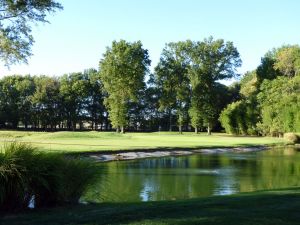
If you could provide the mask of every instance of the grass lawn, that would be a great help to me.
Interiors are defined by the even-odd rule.
[[[202,133],[197,135],[193,133],[185,133],[181,135],[176,132],[165,132],[143,133],[132,133],[120,134],[112,132],[39,132],[9,131],[0,131],[0,143],[4,143],[6,141],[18,141],[27,142],[43,150],[48,150],[70,152],[110,151],[121,150],[150,149],[195,149],[200,148],[223,147],[248,146],[281,144],[285,143],[283,139],[267,137],[247,137],[241,136],[237,137],[221,133],[215,133],[209,137],[204,133]]]
[[[249,225],[293,225],[300,224],[300,215],[299,211],[300,205],[300,187],[294,189],[290,189],[242,194],[238,195],[212,197],[178,201],[169,201],[138,203],[109,203],[82,205],[40,210],[14,215],[0,215],[0,224],[20,225],[25,224],[35,225],[40,224],[46,225],[51,224],[134,224],[139,225],[143,224],[147,225],[153,224],[157,225],[164,224],[176,225],[183,224],[224,225],[234,225],[238,224]]]

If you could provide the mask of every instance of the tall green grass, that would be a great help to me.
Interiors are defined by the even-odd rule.
[[[95,168],[95,164],[86,160],[72,158],[68,158],[61,154],[57,153],[50,153],[40,152],[28,144],[20,143],[12,143],[4,146],[0,153],[0,210],[11,211],[21,210],[27,208],[33,199],[35,208],[56,206],[68,203],[77,203],[80,197],[90,184],[92,184],[98,175]]]

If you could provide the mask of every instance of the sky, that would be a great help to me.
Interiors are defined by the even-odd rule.
[[[183,41],[189,39],[196,41],[200,41],[212,35],[216,39],[222,38],[226,41],[232,41],[237,48],[243,62],[242,66],[238,71],[242,74],[247,71],[255,69],[259,65],[261,57],[269,50],[275,47],[279,47],[284,44],[300,44],[300,1],[296,0],[76,0],[58,0],[65,9],[47,17],[51,24],[39,24],[33,26],[33,34],[35,42],[32,48],[33,56],[28,60],[28,64],[14,65],[7,68],[0,64],[0,76],[15,74],[22,74],[59,76],[66,73],[83,71],[88,68],[97,68],[100,60],[107,47],[115,40],[124,39],[131,42],[141,40],[144,48],[148,49],[152,62],[151,71],[159,61],[160,53],[167,42]]]

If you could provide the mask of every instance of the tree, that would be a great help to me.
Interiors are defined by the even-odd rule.
[[[276,55],[276,60],[274,64],[274,69],[276,69],[280,71],[283,75],[290,77],[292,77],[298,74],[300,74],[300,48],[297,44],[293,46],[284,46],[279,49]]]
[[[31,100],[34,110],[34,114],[36,118],[35,125],[40,125],[46,130],[49,125],[52,131],[56,126],[58,124],[62,121],[62,99],[60,93],[60,84],[58,79],[50,77],[45,76],[41,76],[35,78],[36,91],[34,93],[31,98]]]
[[[85,107],[85,102],[88,95],[88,91],[87,87],[88,85],[88,81],[86,77],[82,72],[76,73],[66,74],[60,78],[60,93],[62,97],[65,118],[67,121],[67,125],[68,129],[76,130],[76,123],[83,121],[82,120],[85,116],[86,112]]]
[[[148,82],[148,86],[149,85],[145,91],[144,103],[145,127],[148,130],[154,131],[160,130],[161,126],[161,112],[157,109],[159,109],[159,105],[160,93],[161,93],[159,89],[156,85],[153,85],[154,83],[151,83],[151,78],[150,78]],[[151,84],[149,84],[149,81],[150,81]]]
[[[24,126],[26,130],[27,129],[29,124],[32,122],[33,114],[33,109],[32,105],[31,98],[33,94],[36,90],[36,86],[34,82],[34,78],[29,75],[26,75],[20,79],[16,86],[18,93],[19,91],[18,105],[19,117],[20,123],[21,121]]]
[[[261,58],[261,62],[259,66],[257,67],[256,72],[259,85],[260,84],[262,83],[264,79],[268,79],[270,80],[274,79],[278,76],[280,76],[282,75],[279,70],[274,68],[274,63],[275,65],[276,59],[277,49],[273,49],[272,51],[268,51],[265,55],[265,56]]]
[[[172,111],[176,112],[177,119],[177,123],[179,128],[179,132],[182,133],[182,127],[184,123],[187,119],[187,113],[190,100],[190,91],[188,75],[187,76],[188,68],[187,70],[188,65],[186,59],[186,58],[183,54],[183,49],[184,43],[180,42],[176,43],[170,43],[166,45],[162,52],[159,63],[155,68],[155,78],[157,86],[162,92],[159,102],[160,105],[159,108],[162,111],[166,110],[169,115],[169,130],[172,131]]]
[[[261,121],[258,125],[259,130],[263,135],[267,135],[280,136],[286,132],[300,132],[300,75],[291,78],[283,76],[277,78],[271,81],[270,80],[266,80],[262,83],[260,92],[257,97],[260,105],[261,111]]]
[[[20,62],[27,62],[27,58],[32,55],[31,51],[31,47],[34,41],[33,37],[31,34],[31,24],[34,23],[40,22],[44,23],[47,22],[46,17],[47,13],[51,13],[57,10],[62,9],[62,5],[53,0],[0,0],[0,59],[3,60],[6,65],[8,65]]]
[[[210,136],[212,127],[217,119],[218,113],[216,103],[217,102],[216,95],[217,91],[216,90],[218,80],[229,79],[233,77],[237,77],[236,68],[241,65],[241,60],[238,52],[231,41],[225,43],[223,39],[219,39],[214,41],[212,37],[211,37],[201,42],[187,42],[188,49],[186,54],[189,56],[190,60],[189,74],[192,90],[192,95],[190,113],[192,123],[197,133],[197,127],[203,123],[207,128],[207,132]]]
[[[140,90],[145,88],[144,77],[149,70],[148,68],[151,62],[148,55],[148,50],[143,49],[141,41],[130,43],[123,40],[118,42],[116,41],[112,42],[112,46],[107,48],[99,65],[100,67],[100,75],[104,90],[106,91],[108,95],[105,99],[105,104],[108,110],[110,119],[114,128],[118,131],[124,132],[124,128],[127,124],[128,120],[128,104],[131,102],[137,102],[138,100]]]
[[[35,90],[35,86],[33,80],[30,76],[12,75],[14,76],[8,76],[3,78],[0,83],[0,115],[3,125],[16,129],[18,126],[19,122],[23,122],[26,128],[32,116],[32,107],[30,99]]]
[[[104,96],[103,95],[103,89],[102,91],[103,86],[102,81],[101,83],[99,72],[95,69],[88,69],[84,71],[84,74],[87,79],[87,92],[86,108],[88,113],[88,117],[91,122],[92,126],[92,129],[97,129],[99,123],[103,122],[105,109],[104,110],[103,100]]]
[[[259,105],[257,101],[257,95],[259,91],[259,84],[257,76],[256,71],[252,71],[250,72],[246,72],[240,82],[240,99],[230,104],[224,109],[222,111],[219,119],[222,125],[227,133],[236,134],[241,134],[245,135],[248,134],[253,135],[258,133],[256,125],[259,121],[260,118],[259,113]]]

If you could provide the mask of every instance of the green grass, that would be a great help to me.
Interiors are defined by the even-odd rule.
[[[214,133],[211,137],[203,133],[197,135],[192,133],[185,133],[181,135],[176,132],[165,132],[143,133],[132,133],[120,134],[112,132],[39,132],[7,131],[0,131],[0,141],[18,141],[30,143],[34,146],[44,150],[48,150],[70,152],[110,151],[123,150],[150,149],[194,149],[201,148],[224,147],[247,146],[267,145],[284,144],[285,142],[283,139],[267,137],[249,137],[239,136],[239,137],[218,133]]]
[[[35,225],[40,224],[46,225],[51,224],[134,224],[138,225],[163,224],[177,225],[184,224],[223,225],[234,225],[238,224],[249,225],[293,225],[300,224],[300,215],[299,211],[300,205],[300,188],[282,190],[250,193],[237,195],[202,198],[179,201],[169,201],[138,203],[112,203],[94,204],[64,207],[52,209],[36,210],[29,212],[16,215],[0,215],[0,224],[20,225],[27,224]]]

